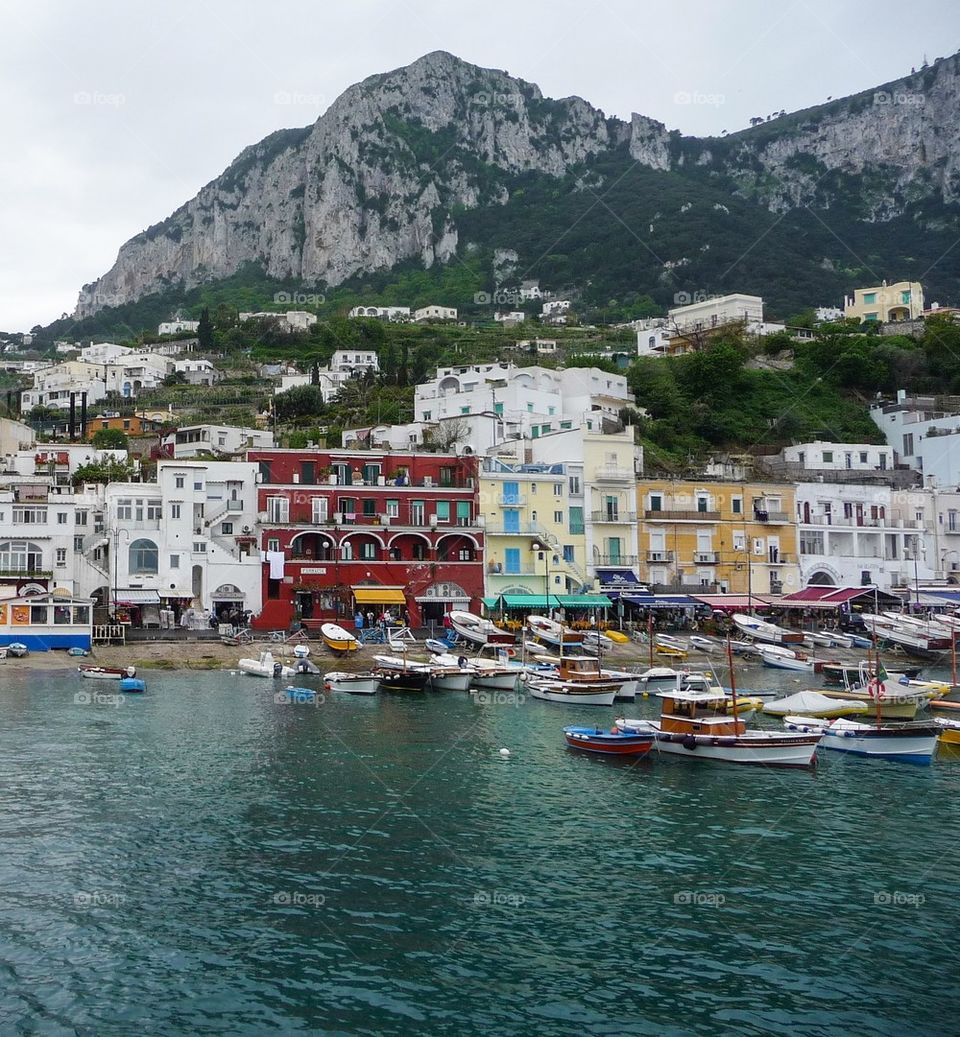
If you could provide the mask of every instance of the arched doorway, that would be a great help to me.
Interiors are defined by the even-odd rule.
[[[807,583],[808,586],[837,586],[836,580],[827,572],[820,570],[813,573]]]

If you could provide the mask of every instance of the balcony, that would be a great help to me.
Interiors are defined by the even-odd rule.
[[[630,469],[613,466],[601,466],[595,470],[594,477],[595,481],[601,481],[634,482],[636,478],[634,471]]]
[[[790,565],[795,564],[796,560],[794,556],[791,554],[783,552],[778,552],[776,557],[768,556],[766,564],[773,565]]]
[[[675,556],[673,551],[648,551],[645,557],[647,563],[672,563]]]
[[[720,511],[658,510],[644,510],[644,519],[649,520],[671,522],[688,521],[715,522],[720,520]]]
[[[52,571],[29,568],[16,568],[12,569],[0,569],[0,578],[15,579],[50,579],[54,576]]]
[[[768,524],[782,524],[789,523],[793,520],[788,513],[781,511],[771,511],[755,509],[753,521]]]
[[[591,512],[591,518],[593,523],[605,523],[634,524],[637,520],[637,514],[634,512],[626,512],[606,510],[600,510]]]
[[[719,593],[721,588],[718,583],[684,582],[659,584],[648,584],[651,594],[681,594],[694,595]]]
[[[631,567],[638,564],[638,560],[637,556],[631,555],[619,555],[601,554],[594,564],[603,567]]]
[[[710,551],[711,552],[694,552],[694,564],[718,564],[720,560],[719,553]]]

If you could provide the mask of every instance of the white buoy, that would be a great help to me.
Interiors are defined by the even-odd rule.
[[[499,755],[504,758],[511,756],[510,750],[506,748],[501,748],[499,751]]]

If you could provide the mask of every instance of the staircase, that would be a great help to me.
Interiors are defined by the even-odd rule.
[[[535,535],[549,545],[552,551],[556,553],[558,562],[551,561],[551,572],[563,571],[584,589],[591,587],[593,582],[584,571],[574,562],[564,559],[559,539],[553,534],[538,526],[534,526]]]

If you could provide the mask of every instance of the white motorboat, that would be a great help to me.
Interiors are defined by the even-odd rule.
[[[936,749],[940,729],[935,722],[907,722],[880,724],[839,718],[831,720],[789,715],[783,719],[785,727],[789,732],[806,733],[821,733],[824,748],[864,756],[877,757],[895,761],[930,764]]]
[[[336,671],[331,671],[324,674],[324,684],[325,690],[355,694],[375,694],[379,688],[379,677],[371,673],[351,673]]]
[[[652,667],[636,675],[638,682],[646,692],[661,688],[674,687],[679,673],[684,672],[668,667]]]
[[[945,634],[934,634],[927,626],[911,621],[910,617],[901,616],[895,619],[887,615],[876,615],[864,614],[861,618],[866,628],[879,640],[889,642],[900,646],[911,652],[925,655],[950,649],[950,636]]]
[[[759,641],[769,644],[802,644],[804,635],[800,632],[788,630],[784,628],[750,615],[736,613],[731,616],[733,621],[741,632]]]
[[[688,638],[689,645],[693,648],[709,653],[722,650],[725,646],[720,642],[714,639],[694,634]]]
[[[583,632],[575,631],[552,619],[538,615],[528,615],[526,623],[527,627],[533,635],[543,642],[558,648],[562,646],[581,646],[584,640]]]
[[[527,675],[524,679],[524,687],[532,697],[551,702],[568,704],[612,706],[615,700],[617,688],[604,683],[596,684],[580,681],[568,681]]]
[[[755,765],[801,767],[811,767],[821,735],[816,732],[782,732],[747,729],[742,717],[734,715],[726,703],[727,697],[722,691],[676,690],[657,694],[662,700],[660,720],[617,718],[616,725],[621,729],[649,734],[654,738],[656,750],[661,753],[696,759]]]
[[[120,667],[106,667],[86,665],[82,665],[77,667],[80,677],[88,679],[111,680],[121,680],[125,678],[131,678],[136,676],[136,666]]]
[[[510,633],[497,627],[490,619],[484,619],[469,612],[454,610],[449,613],[451,625],[458,635],[470,642],[477,645],[498,644],[515,644],[515,637]]]
[[[294,668],[284,665],[280,660],[275,660],[270,651],[264,651],[255,659],[243,658],[238,661],[238,668],[243,672],[250,675],[265,678],[277,678],[294,676],[296,672]]]
[[[802,658],[794,651],[775,645],[760,645],[759,650],[759,656],[764,665],[773,668],[812,672],[814,667],[813,659]]]

